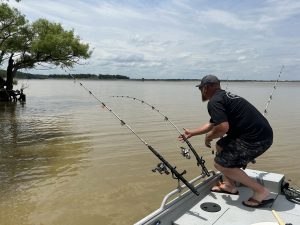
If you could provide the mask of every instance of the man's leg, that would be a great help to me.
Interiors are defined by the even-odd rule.
[[[227,177],[231,181],[236,181],[248,187],[253,190],[254,193],[252,198],[260,202],[265,199],[267,198],[270,193],[268,189],[256,182],[245,173],[242,169],[238,168],[226,168],[216,163],[215,162],[215,167]],[[245,203],[250,205],[254,205],[253,202],[246,201]]]
[[[235,184],[234,180],[230,179],[230,178],[223,174],[224,175],[223,178],[223,182],[224,184],[229,186],[235,188]]]
[[[224,191],[225,190],[229,192],[233,193],[237,192],[237,189],[236,189],[234,180],[233,180],[227,176],[223,173],[223,182],[220,184],[212,188],[212,190],[219,190],[221,187]],[[217,152],[221,152],[223,150],[222,147],[217,144],[216,145],[216,150]]]
[[[213,191],[220,191],[224,190],[233,194],[237,193],[238,191],[233,180],[229,178],[223,174],[223,182],[218,184],[211,189]]]

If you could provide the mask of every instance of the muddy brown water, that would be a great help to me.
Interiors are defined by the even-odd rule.
[[[67,80],[20,80],[19,85],[26,83],[27,104],[0,104],[0,224],[11,225],[65,225],[132,224],[159,207],[163,196],[175,188],[177,184],[170,176],[156,174],[151,171],[159,161],[151,152],[114,117],[77,84]],[[194,158],[187,160],[179,155],[181,143],[177,140],[178,132],[158,114],[144,105],[132,100],[111,98],[112,95],[128,95],[143,99],[155,106],[169,118],[179,128],[194,128],[209,120],[205,103],[201,102],[201,96],[195,81],[168,82],[162,81],[98,81],[82,80],[81,82],[118,114],[124,120],[146,141],[156,149],[168,160],[180,170],[187,170],[187,179],[191,179],[200,173]],[[300,184],[300,140],[299,136],[300,118],[300,83],[280,82],[269,107],[267,117],[273,128],[275,137],[273,146],[249,168],[280,173],[284,173],[292,185],[299,188]],[[228,90],[244,97],[254,104],[262,112],[273,88],[274,82],[233,82],[228,85]],[[193,145],[204,158],[209,169],[213,169],[213,156],[210,150],[205,147],[203,137],[199,136],[190,140]]]

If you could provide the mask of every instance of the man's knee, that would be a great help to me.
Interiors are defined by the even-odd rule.
[[[214,162],[214,166],[217,170],[221,171],[225,169],[225,168],[216,162]]]
[[[214,166],[217,170],[222,172],[222,173],[226,172],[225,173],[230,171],[234,168],[229,167],[225,167],[221,165],[216,162],[214,162]]]

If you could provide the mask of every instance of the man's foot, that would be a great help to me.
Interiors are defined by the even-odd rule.
[[[211,190],[211,192],[223,193],[227,194],[238,195],[239,193],[237,189],[235,188],[237,187],[233,187],[224,183],[221,183],[221,181],[218,185],[214,186]]]
[[[274,200],[275,199],[271,199],[266,200],[270,193],[268,189],[264,188],[263,189],[261,192],[255,192],[253,196],[249,199],[248,200],[243,202],[244,205],[250,207],[261,207],[265,205],[270,203],[270,201],[268,200],[273,200],[272,203]]]
[[[275,199],[270,199],[259,201],[255,200],[257,199],[250,198],[246,201],[244,201],[241,203],[245,206],[253,208],[261,208],[273,203]]]

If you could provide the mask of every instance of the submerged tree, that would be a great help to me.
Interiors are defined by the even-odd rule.
[[[89,49],[89,45],[81,42],[80,37],[75,35],[73,30],[65,30],[60,23],[54,23],[44,19],[40,19],[30,24],[25,19],[16,9],[10,9],[6,4],[2,3],[1,6],[0,22],[1,26],[0,43],[1,43],[0,48],[1,49],[0,56],[2,56],[0,63],[1,63],[4,56],[8,59],[6,89],[9,91],[13,89],[13,79],[19,69],[27,69],[34,68],[39,65],[50,65],[59,66],[62,68],[72,68],[74,65],[79,63],[81,59],[88,59],[92,53]],[[1,11],[5,12],[3,15]]]
[[[20,30],[20,35],[15,40],[16,47],[15,51],[11,51],[9,57],[7,71],[7,86],[8,90],[12,90],[12,80],[18,70],[25,68],[33,68],[38,65],[50,64],[64,68],[70,68],[79,63],[80,59],[88,59],[91,55],[91,51],[89,51],[89,45],[81,42],[79,37],[74,35],[74,30],[68,31],[64,30],[61,24],[50,22],[44,19],[40,19],[30,25]]]
[[[4,59],[4,57],[8,52],[12,50],[13,46],[9,44],[13,44],[13,40],[19,35],[20,30],[27,22],[24,16],[20,14],[20,12],[16,9],[11,9],[7,4],[1,3],[0,6],[0,65],[1,65]]]

